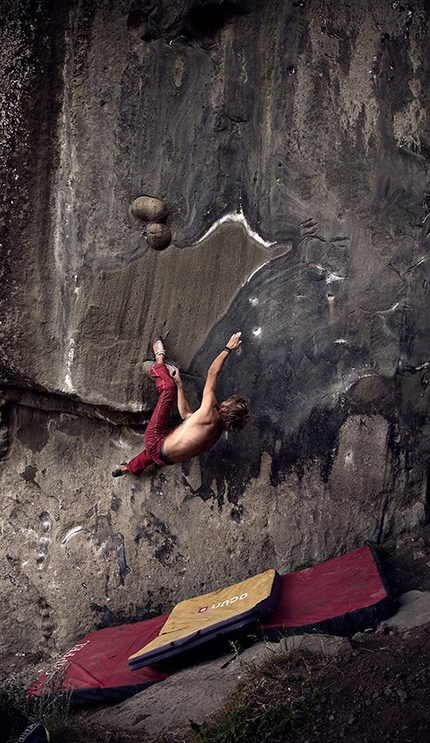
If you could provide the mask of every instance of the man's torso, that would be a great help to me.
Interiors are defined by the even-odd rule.
[[[217,408],[214,406],[210,413],[202,414],[201,408],[198,410],[167,436],[164,443],[164,452],[167,457],[175,462],[182,462],[197,456],[203,453],[213,446],[219,438],[223,429],[221,425]]]

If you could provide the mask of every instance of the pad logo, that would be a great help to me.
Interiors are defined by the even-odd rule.
[[[244,593],[239,596],[234,596],[231,598],[217,604],[213,604],[210,608],[214,610],[228,606],[238,601],[244,600],[248,597],[248,593]],[[203,613],[209,610],[208,606],[198,608],[198,613]]]
[[[74,646],[62,656],[61,656],[59,660],[54,663],[53,668],[54,672],[60,671],[69,664],[69,660],[87,645],[88,645],[90,641],[89,639],[84,642],[79,643]]]

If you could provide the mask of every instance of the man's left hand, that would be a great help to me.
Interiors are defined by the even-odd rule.
[[[237,332],[232,335],[226,345],[226,348],[230,349],[232,351],[237,350],[241,344],[243,342],[240,340],[241,334],[241,332]]]

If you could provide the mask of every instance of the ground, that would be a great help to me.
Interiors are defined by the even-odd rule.
[[[352,657],[335,666],[324,681],[325,690],[311,719],[307,721],[306,729],[296,740],[301,742],[346,740],[350,743],[373,743],[377,741],[401,741],[405,743],[427,743],[429,739],[430,719],[430,709],[428,703],[428,690],[430,678],[430,626],[419,628],[401,635],[375,635],[358,644]]]
[[[275,739],[287,743],[313,743],[320,740],[329,743],[340,740],[350,743],[372,743],[386,740],[405,743],[429,743],[430,707],[428,703],[428,691],[430,679],[430,624],[407,630],[391,632],[382,624],[375,631],[363,633],[350,639],[353,649],[352,656],[330,662],[321,675],[316,663],[313,686],[318,692],[317,705],[304,716],[295,732]],[[430,592],[430,524],[400,539],[393,552],[383,560],[383,564],[395,594],[399,595],[413,589]],[[6,671],[17,671],[24,678],[33,679],[36,669],[40,669],[40,657],[10,656],[0,659],[0,663]],[[123,735],[108,736],[100,730],[99,741],[137,741],[131,729],[123,729]],[[166,715],[169,716],[169,705],[166,699]],[[139,743],[145,743],[145,738],[139,738]],[[172,730],[176,726],[172,718]]]
[[[318,740],[330,743],[340,739],[349,743],[373,743],[381,741],[401,741],[405,743],[429,743],[430,709],[428,702],[428,692],[430,680],[430,624],[405,631],[389,633],[383,625],[373,632],[351,639],[354,651],[350,657],[334,664],[322,683],[321,696],[313,715],[306,722],[305,729],[293,739],[299,743],[310,743]],[[398,541],[396,550],[382,562],[394,591],[399,595],[410,590],[430,591],[430,527],[427,526]]]

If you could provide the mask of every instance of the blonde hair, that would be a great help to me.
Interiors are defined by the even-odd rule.
[[[229,402],[227,409],[221,410],[219,414],[224,424],[224,428],[229,431],[239,431],[243,430],[250,420],[249,399],[245,397],[237,395],[231,395],[226,402]]]

